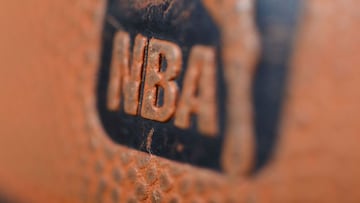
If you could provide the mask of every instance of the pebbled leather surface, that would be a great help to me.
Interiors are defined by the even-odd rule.
[[[279,140],[273,157],[268,164],[252,177],[234,178],[203,169],[177,163],[122,147],[116,147],[103,133],[93,110],[92,96],[99,59],[99,52],[102,18],[105,6],[102,0],[54,1],[32,0],[19,3],[13,1],[1,2],[0,23],[10,31],[0,33],[0,43],[5,49],[0,49],[1,63],[0,74],[2,98],[0,108],[0,184],[7,197],[26,202],[135,202],[150,202],[160,197],[165,201],[200,202],[348,202],[359,202],[360,166],[359,136],[360,95],[356,88],[360,85],[358,81],[360,61],[358,56],[360,52],[358,2],[349,0],[327,1],[320,0],[304,1],[304,8],[292,58],[288,85],[284,102],[285,108],[279,130]]]

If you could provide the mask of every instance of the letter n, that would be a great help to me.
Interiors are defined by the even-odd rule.
[[[116,33],[114,40],[113,47],[112,61],[110,73],[110,77],[108,89],[107,102],[107,106],[109,110],[115,111],[119,110],[120,106],[122,92],[124,97],[124,111],[128,114],[133,115],[137,114],[139,99],[142,65],[143,67],[145,53],[145,49],[147,45],[147,38],[139,34],[136,36],[133,51],[132,61],[130,69],[130,37],[128,33],[121,31]]]

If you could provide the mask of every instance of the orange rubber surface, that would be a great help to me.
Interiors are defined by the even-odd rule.
[[[231,166],[237,167],[237,161],[228,163],[229,173],[222,174],[171,161],[114,144],[103,131],[95,111],[94,85],[99,61],[100,37],[105,7],[105,0],[65,0],[61,1],[30,0],[26,1],[0,1],[0,59],[1,63],[0,74],[0,194],[16,202],[272,202],[276,203],[303,202],[360,202],[360,123],[360,13],[360,1],[350,0],[306,0],[296,39],[295,51],[292,57],[292,66],[278,142],[275,153],[269,164],[253,176],[244,176],[232,171]],[[218,8],[217,2],[208,1],[209,10]],[[223,4],[232,5],[233,0]]]

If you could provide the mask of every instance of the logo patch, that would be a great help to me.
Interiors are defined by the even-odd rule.
[[[290,56],[300,3],[296,0],[283,1],[273,0],[271,4],[260,0],[256,4],[250,1],[234,1],[236,5],[208,0],[199,1],[167,0],[154,1],[142,0],[135,1],[121,0],[109,0],[104,23],[102,42],[102,56],[98,74],[97,89],[97,108],[101,123],[108,136],[116,143],[173,160],[233,174],[244,174],[255,171],[263,166],[269,159],[276,143],[281,110],[283,102]]]
[[[209,168],[220,170],[220,158],[224,135],[226,90],[222,69],[220,53],[220,35],[217,27],[201,2],[197,1],[174,3],[155,4],[151,6],[132,3],[123,3],[119,1],[111,1],[108,7],[103,34],[103,53],[98,82],[98,110],[104,128],[107,133],[115,142],[146,152],[178,161]]]

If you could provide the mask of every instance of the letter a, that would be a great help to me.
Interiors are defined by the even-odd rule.
[[[190,121],[191,113],[197,114],[198,116],[197,122],[199,131],[207,135],[213,136],[217,134],[218,130],[217,105],[216,100],[216,80],[215,57],[215,52],[213,48],[204,46],[195,46],[191,51],[188,68],[183,83],[183,88],[182,93],[175,116],[175,120],[174,123],[177,127],[185,129],[190,127]],[[198,96],[197,94],[198,89]]]

